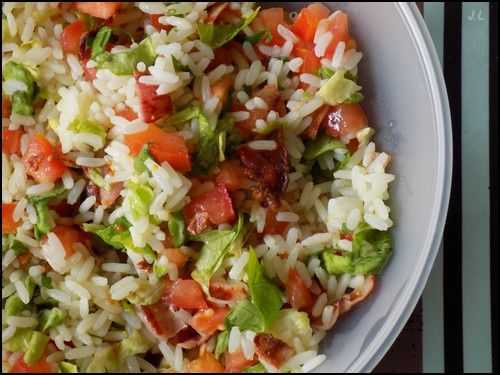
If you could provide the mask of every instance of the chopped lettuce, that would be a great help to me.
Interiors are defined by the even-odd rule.
[[[5,304],[4,309],[6,316],[14,316],[18,314],[24,310],[27,305],[23,303],[21,299],[16,295],[18,294],[14,294],[10,296],[6,300]]]
[[[341,255],[333,253],[329,250],[325,250],[322,254],[322,258],[324,263],[325,268],[329,274],[338,275],[345,273],[352,273],[353,269],[351,255],[349,254]]]
[[[261,8],[257,8],[250,14],[244,17],[241,21],[236,24],[218,24],[198,23],[197,27],[200,38],[201,41],[213,48],[217,48],[222,46],[234,38],[255,19]]]
[[[271,326],[271,325],[276,319],[282,305],[282,299],[280,289],[265,276],[263,267],[258,260],[254,250],[250,248],[249,257],[246,267],[246,271],[248,279],[247,283],[251,298],[252,303],[259,309],[264,320],[266,328]]]
[[[333,138],[326,135],[323,135],[313,140],[309,141],[306,146],[303,156],[305,160],[314,160],[326,153],[333,151],[337,149],[347,149],[345,144],[341,141]]]
[[[95,60],[99,68],[104,69],[108,69],[113,73],[117,75],[132,75],[134,72],[138,63],[142,62],[147,66],[153,65],[156,58],[156,55],[151,38],[146,38],[135,47],[129,50],[121,52],[113,53],[105,51],[94,57]]]
[[[284,309],[280,311],[276,320],[272,325],[270,329],[270,333],[277,338],[288,343],[292,342],[295,337],[299,338],[305,347],[309,347],[312,336],[312,330],[308,314],[305,312],[300,312],[294,309]]]
[[[109,183],[105,181],[104,177],[99,173],[97,169],[93,168],[90,168],[88,172],[88,177],[95,185],[108,191],[112,188],[111,187]]]
[[[229,331],[227,330],[223,330],[225,331],[220,332],[217,337],[214,353],[216,359],[219,359],[220,356],[227,351],[229,338]]]
[[[244,373],[264,373],[266,372],[266,368],[260,363],[258,363],[254,365],[243,370]]]
[[[8,61],[3,68],[3,78],[5,81],[10,80],[18,80],[26,85],[26,91],[17,91],[12,94],[11,99],[11,107],[12,113],[28,116],[33,115],[33,103],[38,92],[38,88],[34,74],[33,69],[18,62]]]
[[[5,342],[3,344],[3,348],[10,352],[26,352],[28,349],[30,341],[34,331],[30,328],[17,328],[15,334]]]
[[[143,279],[138,279],[137,282],[139,285],[137,289],[129,294],[127,297],[128,302],[134,305],[150,305],[158,302],[161,297],[163,292],[163,288],[152,288],[148,281]]]
[[[202,112],[198,106],[189,106],[178,112],[168,117],[166,121],[166,125],[171,126],[175,126],[180,125],[193,119],[198,117]]]
[[[208,287],[210,279],[214,273],[218,270],[227,254],[237,250],[237,247],[241,245],[241,239],[244,232],[243,228],[244,224],[243,216],[240,216],[237,223],[232,230],[214,230],[202,233],[195,239],[205,242],[201,250],[201,254],[195,265],[195,269],[190,276],[200,284],[208,294]]]
[[[27,276],[24,281],[24,284],[28,292],[30,301],[33,298],[34,292],[37,285],[36,284],[31,276]]]
[[[262,40],[267,41],[271,41],[272,39],[272,34],[267,30],[261,30],[249,36],[245,36],[244,40],[254,45],[258,43],[258,42]]]
[[[24,354],[23,360],[28,364],[32,364],[38,362],[44,353],[47,345],[50,339],[49,336],[37,331],[34,331],[29,341],[28,347]]]
[[[128,337],[119,343],[119,354],[120,360],[124,360],[128,357],[133,355],[146,353],[152,346],[153,344],[142,335],[138,330],[134,330]]]
[[[100,347],[98,351],[96,351],[86,370],[87,373],[92,373],[113,372],[118,370],[120,366],[119,356],[117,354],[118,349],[119,349],[118,345],[110,345],[106,347]]]
[[[190,72],[190,70],[188,66],[184,65],[173,55],[171,55],[172,59],[172,63],[176,72]]]
[[[39,195],[33,196],[32,195],[29,199],[30,203],[34,204],[40,202],[40,201],[49,200],[57,198],[60,198],[66,191],[65,187],[62,185],[58,185],[58,186],[51,190],[45,193]]]
[[[145,144],[142,148],[138,155],[134,158],[134,169],[137,174],[141,174],[147,171],[148,170],[145,164],[145,161],[152,158],[151,154],[149,152],[149,148],[148,144]]]
[[[40,239],[43,235],[48,233],[53,229],[55,225],[54,220],[50,214],[48,205],[49,201],[53,199],[58,198],[67,191],[62,185],[58,186],[50,191],[40,195],[30,197],[29,199],[30,203],[34,206],[37,216],[37,222],[34,227],[34,233],[36,239]]]
[[[78,373],[78,366],[70,362],[65,361],[61,361],[58,365],[59,371],[61,373]]]
[[[185,240],[185,227],[184,218],[182,212],[178,211],[179,212],[172,213],[168,221],[168,227],[170,235],[171,235],[174,246],[178,248],[184,244]]]
[[[154,198],[154,193],[152,189],[149,185],[137,183],[132,181],[128,181],[126,185],[128,192],[126,198],[126,203],[130,209],[131,214],[133,218],[138,219],[145,216],[149,215],[149,208]]]
[[[345,78],[345,70],[340,70],[335,72],[331,78],[322,86],[318,92],[318,95],[327,103],[331,105],[335,105],[343,103],[352,100],[353,95],[357,94],[361,90],[361,86],[359,86],[353,81],[349,79]]]
[[[48,289],[52,289],[53,288],[52,283],[52,281],[49,276],[43,275],[41,277],[41,282],[42,286]]]
[[[195,160],[194,168],[195,168],[197,172],[202,173],[206,172],[217,163],[219,150],[217,137],[218,135],[216,130],[217,126],[217,123],[209,120],[210,119],[201,112],[198,117],[199,133],[198,151]]]
[[[161,263],[160,261],[161,257],[156,259],[155,260],[153,264],[153,271],[157,278],[160,279],[168,273],[168,269],[166,265]]]
[[[94,151],[100,149],[104,144],[106,136],[106,130],[103,125],[95,121],[90,120],[81,116],[78,116],[69,124],[68,129],[76,133],[86,133],[95,135],[99,137],[102,142],[100,147],[94,147]]]
[[[66,312],[58,307],[55,307],[49,310],[42,310],[39,317],[39,322],[41,331],[45,333],[50,329],[55,327],[63,323],[63,322],[66,317]]]
[[[91,54],[91,58],[94,58],[100,54],[106,51],[105,48],[110,39],[112,34],[112,29],[109,27],[105,26],[100,28],[92,42],[91,50],[92,50]]]
[[[155,253],[148,244],[142,248],[134,245],[131,235],[128,229],[132,225],[123,217],[118,219],[112,224],[108,226],[93,224],[83,224],[84,231],[96,234],[99,237],[106,243],[116,249],[121,250],[125,249],[144,255],[145,259],[152,264],[155,258]]]
[[[28,248],[20,241],[15,238],[15,235],[11,234],[10,234],[6,236],[2,236],[2,252],[5,252],[9,250],[13,250],[15,255],[18,256],[23,254],[27,252]]]
[[[265,330],[266,326],[265,319],[258,307],[255,304],[248,300],[243,300],[232,307],[231,311],[228,314],[225,319],[225,326],[228,331],[234,326],[240,327],[240,330],[251,330],[255,332],[261,332]]]

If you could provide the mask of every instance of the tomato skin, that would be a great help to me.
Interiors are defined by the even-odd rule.
[[[293,54],[298,57],[302,58],[303,62],[300,68],[300,72],[303,73],[315,74],[321,66],[320,59],[315,55],[314,50],[312,44],[298,43],[294,46]]]
[[[346,51],[352,46],[352,42],[349,42],[352,40],[349,35],[348,24],[348,17],[346,13],[339,11],[333,19],[330,24],[329,31],[332,32],[333,36],[332,40],[326,50],[325,53],[326,58],[330,59],[333,55],[338,44],[342,41],[346,44]]]
[[[288,275],[288,282],[286,286],[286,291],[288,300],[292,307],[301,310],[306,310],[312,306],[314,302],[312,294],[310,290],[306,286],[303,280],[295,269],[290,269]]]
[[[76,243],[86,243],[86,238],[85,233],[75,227],[71,226],[62,225],[58,225],[51,231],[56,234],[63,246],[65,251],[65,257],[69,257],[75,253],[73,246]]]
[[[224,353],[224,357],[225,371],[228,372],[241,372],[247,368],[255,364],[258,361],[254,358],[250,360],[246,359],[241,349],[240,349],[233,353],[228,352]]]
[[[253,30],[257,32],[263,30],[267,30],[272,34],[272,39],[270,42],[264,41],[262,43],[275,45],[282,46],[285,42],[285,41],[278,32],[277,29],[278,25],[281,24],[286,27],[287,27],[284,17],[284,8],[269,8],[261,10],[256,18],[251,25]]]
[[[263,230],[264,234],[276,234],[283,235],[286,230],[288,226],[288,222],[283,222],[277,221],[276,216],[278,210],[275,210],[269,207],[267,210],[266,215],[266,222]]]
[[[10,130],[5,128],[2,131],[2,150],[5,154],[10,155],[14,154],[21,155],[20,143],[21,137],[23,134],[23,129]]]
[[[55,182],[63,175],[67,168],[63,162],[59,158],[59,153],[48,141],[42,134],[35,134],[30,141],[27,147],[27,151],[23,156],[23,162],[28,175],[32,177],[37,181],[41,183],[48,182]]]
[[[190,324],[200,335],[209,336],[214,333],[222,327],[224,327],[224,320],[229,312],[229,308],[208,308],[210,309],[201,310],[196,313],[191,320]]]
[[[53,373],[57,371],[54,364],[48,362],[45,354],[39,361],[33,364],[26,364],[24,361],[23,356],[20,356],[19,358],[9,370],[10,373]]]
[[[125,135],[125,142],[129,148],[133,156],[137,155],[145,144],[149,144],[149,151],[158,163],[166,161],[176,170],[182,172],[188,172],[191,168],[191,163],[187,146],[184,139],[180,135],[173,133],[168,133],[162,130],[154,124],[149,124],[147,129],[143,132]]]
[[[132,121],[138,118],[138,116],[136,112],[131,108],[127,106],[122,110],[117,112],[116,111],[116,115],[122,117],[123,117],[129,121]]]
[[[11,105],[10,100],[7,96],[3,96],[2,94],[2,118],[9,118],[11,114]]]
[[[225,185],[219,184],[214,190],[208,191],[193,198],[189,204],[185,206],[183,212],[189,231],[195,234],[201,233],[210,224],[215,224],[232,223],[236,217],[231,198]],[[202,215],[209,221],[204,225],[196,229],[191,225],[196,222]]]
[[[217,81],[212,84],[211,89],[213,95],[219,99],[219,107],[223,106],[227,99],[229,91],[232,86],[234,79],[233,75],[227,74]]]
[[[361,105],[357,103],[351,104],[340,104],[333,107],[324,120],[325,132],[332,137],[348,140],[355,138],[356,133],[364,128],[369,124],[365,113]]]
[[[324,105],[318,109],[313,113],[312,117],[312,121],[308,128],[303,133],[306,138],[312,139],[316,138],[317,134],[324,119],[331,110],[331,107],[327,105]]]
[[[13,217],[13,213],[16,206],[16,204],[14,203],[2,203],[2,233],[5,234],[12,234],[16,233],[17,228],[20,224],[20,221],[14,221]]]
[[[162,299],[165,302],[173,305],[179,308],[190,309],[206,309],[208,306],[200,285],[196,281],[188,279],[177,279],[168,289]]]
[[[107,19],[113,16],[117,11],[121,4],[120,2],[77,2],[76,5],[77,10],[81,12],[97,18]]]
[[[80,52],[81,41],[87,32],[87,28],[85,22],[82,20],[77,20],[70,24],[65,27],[61,35],[61,43],[63,51],[67,54],[73,54],[78,55]]]
[[[328,17],[330,13],[329,9],[323,5],[319,3],[314,3],[301,10],[294,22],[292,26],[292,31],[300,38],[305,42],[312,43],[314,39],[315,32],[319,22],[323,19]]]
[[[220,171],[216,177],[216,182],[219,184],[225,185],[230,192],[238,190],[244,187],[247,183],[247,179],[243,168],[238,160],[226,160],[219,165]]]
[[[171,112],[173,107],[171,99],[168,94],[158,95],[156,92],[158,85],[149,85],[141,83],[139,79],[141,75],[138,72],[135,76],[136,82],[136,91],[140,101],[141,117],[145,122],[150,123],[154,122],[160,118],[163,117]]]
[[[205,350],[200,356],[200,357],[190,362],[187,367],[189,372],[210,373],[220,373],[224,371],[224,367],[217,360],[213,354]]]

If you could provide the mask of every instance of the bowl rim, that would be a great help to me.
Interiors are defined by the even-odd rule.
[[[347,368],[345,372],[371,372],[390,348],[402,330],[412,313],[423,291],[439,250],[446,220],[451,188],[453,159],[451,118],[446,87],[439,59],[432,39],[421,14],[414,2],[408,3],[399,2],[393,4],[406,27],[419,54],[420,62],[423,67],[426,81],[432,98],[434,119],[436,124],[437,143],[438,153],[436,178],[437,184],[433,199],[432,214],[427,233],[423,246],[423,251],[416,263],[413,271],[400,294],[398,299],[391,309],[383,325],[360,356]]]

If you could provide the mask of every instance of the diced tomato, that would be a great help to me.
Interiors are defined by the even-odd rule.
[[[306,310],[312,306],[314,301],[310,290],[306,286],[303,280],[295,269],[290,269],[288,275],[288,282],[286,286],[286,289],[288,300],[292,307],[301,310]]]
[[[208,308],[210,309],[201,310],[196,313],[190,321],[190,325],[200,334],[207,337],[211,335],[217,331],[224,328],[224,320],[226,316],[229,312],[229,308]]]
[[[167,288],[165,295],[161,300],[165,302],[173,305],[179,308],[190,309],[206,309],[208,306],[200,285],[196,281],[188,279],[185,280],[181,279],[177,279],[171,286]]]
[[[252,29],[257,32],[259,31],[266,30],[270,32],[272,36],[272,40],[269,42],[263,41],[263,43],[268,43],[279,46],[283,45],[285,41],[282,36],[278,33],[277,28],[279,24],[281,24],[286,27],[287,27],[284,16],[284,9],[276,7],[277,8],[270,8],[261,10],[256,18],[251,25]]]
[[[13,214],[16,204],[14,203],[3,203],[2,206],[2,233],[5,234],[15,233],[20,223],[20,221],[14,221]]]
[[[44,136],[40,134],[35,134],[28,144],[27,150],[23,157],[23,162],[28,174],[40,183],[49,182],[54,182],[60,178],[63,175],[67,168],[63,162],[59,158],[59,154],[56,148],[52,146]]]
[[[324,121],[325,130],[330,136],[343,139],[347,141],[348,140],[355,138],[356,133],[368,125],[368,121],[365,113],[360,104],[356,103],[352,104],[342,104],[334,106],[328,114]]]
[[[216,225],[226,223],[232,223],[236,217],[231,198],[225,185],[218,184],[215,189],[202,194],[192,199],[190,203],[184,207],[183,213],[187,224],[188,231],[194,234],[197,234],[204,230],[208,225],[212,224]],[[205,225],[199,226],[200,216],[209,221],[204,223]]]
[[[312,114],[312,121],[308,128],[303,133],[306,138],[312,139],[316,138],[316,136],[324,119],[330,111],[331,109],[332,108],[327,105],[323,105]]]
[[[87,63],[90,59],[90,57],[86,57],[82,59],[83,76],[84,80],[89,81],[95,80],[97,72],[97,68],[89,68],[87,67]]]
[[[314,50],[312,44],[297,43],[294,47],[293,52],[294,56],[302,58],[303,62],[300,68],[300,72],[303,73],[315,74],[321,66],[320,59],[315,55]]]
[[[283,235],[286,230],[288,226],[288,222],[281,222],[276,219],[277,210],[270,208],[268,208],[266,214],[266,222],[264,228],[264,234],[276,234]]]
[[[231,53],[230,49],[225,46],[223,46],[213,50],[214,54],[214,59],[212,59],[208,67],[207,66],[207,71],[209,71],[215,68],[220,65],[224,64],[225,65],[231,65],[232,63]]]
[[[172,111],[172,102],[170,97],[168,94],[158,95],[156,92],[158,85],[150,85],[141,83],[139,79],[140,79],[141,74],[135,74],[136,82],[136,91],[140,101],[141,117],[146,123],[154,122],[168,114]]]
[[[259,359],[271,364],[276,368],[279,368],[286,360],[292,356],[294,351],[291,347],[281,340],[274,337],[270,334],[260,333],[255,337],[254,341],[257,355]]]
[[[247,295],[245,284],[241,282],[228,282],[220,280],[210,281],[209,289],[210,295],[215,298],[220,300],[229,301],[235,301],[245,299]]]
[[[218,24],[220,23],[225,24],[233,24],[238,23],[241,19],[241,12],[238,10],[234,10],[229,7],[225,7],[225,8],[217,17],[214,22]]]
[[[87,32],[87,28],[85,22],[82,20],[77,20],[72,23],[66,26],[63,31],[61,35],[61,43],[63,51],[67,54],[73,54],[78,55],[80,52],[80,48],[82,39]]]
[[[2,118],[9,118],[11,114],[11,105],[10,101],[8,97],[2,95]]]
[[[27,252],[23,254],[17,256],[17,259],[21,268],[25,268],[25,266],[27,266],[32,257],[32,254],[29,252]]]
[[[332,40],[326,50],[325,54],[326,58],[330,59],[333,55],[338,44],[342,41],[346,44],[346,49],[347,51],[352,44],[351,39],[349,35],[348,24],[348,17],[346,13],[339,11],[331,21],[328,29],[333,35]]]
[[[81,12],[97,18],[107,19],[113,16],[118,10],[121,4],[120,2],[77,2],[76,5],[77,10]]]
[[[240,349],[233,353],[228,352],[224,353],[224,357],[225,371],[228,372],[241,372],[247,368],[255,364],[258,361],[255,357],[250,360],[246,359],[241,349]]]
[[[16,154],[20,156],[20,141],[23,134],[23,129],[11,130],[4,128],[2,131],[2,151],[8,155]]]
[[[174,263],[177,267],[179,269],[183,267],[186,263],[188,259],[187,255],[183,253],[180,249],[176,248],[166,248],[162,253],[164,252],[170,262]]]
[[[216,175],[216,182],[219,184],[225,185],[229,191],[233,191],[243,188],[247,183],[247,178],[244,172],[244,170],[241,164],[238,160],[226,160],[219,165],[220,172]]]
[[[125,135],[125,142],[131,151],[132,155],[136,156],[145,144],[149,144],[149,151],[158,163],[166,161],[176,170],[182,172],[188,172],[191,168],[191,162],[187,146],[183,137],[174,133],[168,133],[162,130],[154,124],[149,124],[145,131],[137,133]]]
[[[129,121],[132,121],[138,118],[138,116],[136,112],[131,108],[127,106],[122,110],[117,112],[116,111],[116,115],[122,117],[123,117]]]
[[[156,29],[161,30],[169,31],[172,27],[171,25],[166,25],[159,22],[159,18],[163,16],[165,16],[161,14],[150,14],[149,17],[150,17],[151,23]]]
[[[23,356],[20,356],[18,360],[14,363],[9,372],[12,373],[54,373],[58,371],[54,363],[47,362],[47,357],[45,354],[39,361],[33,364],[28,364],[24,362]]]
[[[77,243],[85,243],[87,239],[85,233],[75,227],[71,226],[62,225],[58,225],[51,231],[55,233],[61,242],[65,250],[65,257],[69,257],[75,253],[73,246]]]
[[[319,22],[323,19],[327,18],[330,14],[330,10],[322,4],[318,3],[314,3],[302,9],[296,18],[292,26],[292,31],[300,38],[304,41],[309,43],[313,42],[315,33]]]
[[[219,106],[223,106],[227,99],[229,91],[232,86],[234,80],[234,76],[230,74],[227,74],[217,81],[212,84],[211,89],[213,95],[219,99]]]
[[[120,195],[121,192],[123,188],[123,183],[121,182],[111,184],[110,190],[107,190],[103,188],[99,188],[99,192],[100,202],[103,206],[108,207],[112,206],[116,200]]]
[[[139,306],[138,315],[152,334],[161,340],[166,340],[174,336],[184,328],[186,327],[186,324],[177,316],[161,301],[151,305],[145,305]]]
[[[357,151],[357,150],[359,146],[359,142],[356,138],[352,138],[347,145],[347,147],[350,153],[352,154]]]
[[[187,367],[189,372],[200,373],[220,373],[224,371],[224,367],[220,363],[214,356],[213,354],[205,350],[200,356],[200,357],[190,362]]]
[[[208,11],[208,15],[207,19],[208,23],[214,23],[222,12],[228,7],[229,3],[227,2],[222,2],[220,3],[216,3],[211,7],[210,7]]]

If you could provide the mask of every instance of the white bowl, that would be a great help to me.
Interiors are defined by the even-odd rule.
[[[370,298],[338,322],[322,344],[321,351],[328,356],[317,372],[368,372],[374,368],[395,340],[411,314],[423,290],[439,247],[447,211],[451,182],[452,160],[452,144],[451,123],[446,89],[435,49],[422,17],[414,3],[347,3],[325,2],[328,8],[345,10],[349,14],[351,32],[364,55],[360,65],[360,80],[366,100],[363,104],[371,124],[377,131],[377,147],[394,155],[390,171],[397,176],[391,190],[391,215],[395,222],[393,231],[394,251],[392,259],[377,282],[376,290]],[[278,3],[288,9],[298,10],[310,3]]]

